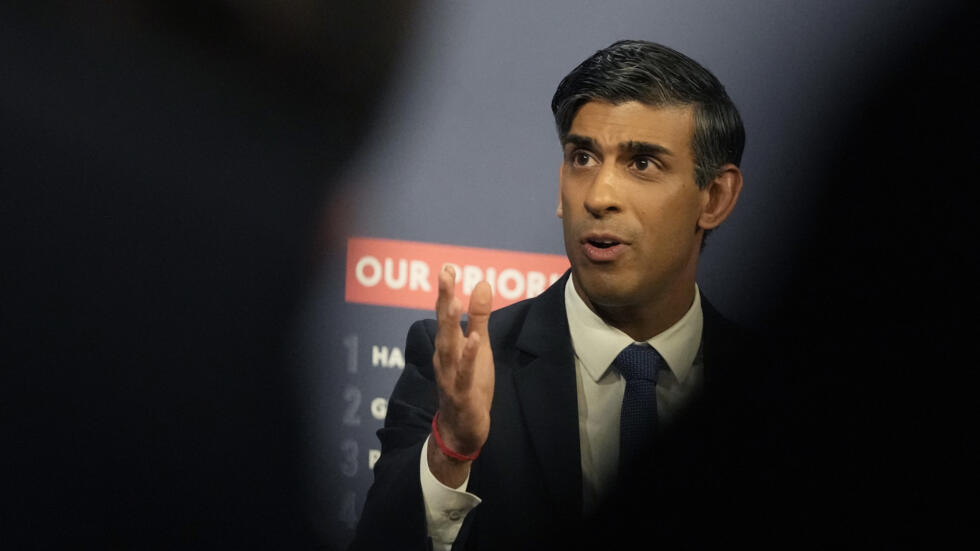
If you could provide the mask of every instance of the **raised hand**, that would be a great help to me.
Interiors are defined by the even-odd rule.
[[[455,271],[447,266],[439,275],[438,296],[436,307],[438,327],[433,360],[439,396],[439,413],[437,429],[445,446],[462,455],[472,455],[480,450],[488,438],[490,426],[490,410],[494,387],[494,366],[488,331],[488,321],[491,310],[492,290],[487,282],[478,283],[471,294],[468,312],[469,320],[465,336],[460,326],[462,307],[460,301],[454,295]],[[428,460],[431,472],[443,483],[455,487],[461,485],[469,471],[469,462],[456,460],[442,453],[434,441],[430,441],[428,448]]]

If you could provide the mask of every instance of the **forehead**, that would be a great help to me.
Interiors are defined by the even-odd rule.
[[[690,156],[694,124],[694,108],[689,105],[652,106],[635,101],[616,104],[606,102],[592,101],[583,105],[576,114],[568,133],[592,139],[603,148],[614,148],[630,142],[642,142],[659,145],[677,154],[685,153]]]

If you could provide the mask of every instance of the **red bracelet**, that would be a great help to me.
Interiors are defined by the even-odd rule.
[[[442,452],[449,457],[461,461],[473,461],[479,456],[480,450],[471,455],[464,455],[452,450],[445,445],[437,430],[437,421],[439,413],[438,409],[432,420],[432,432],[437,445]]]

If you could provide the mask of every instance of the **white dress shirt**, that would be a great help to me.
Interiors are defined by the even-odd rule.
[[[611,365],[622,349],[635,342],[632,338],[604,321],[588,307],[575,290],[571,274],[565,286],[565,305],[575,359],[584,513],[592,512],[611,485],[616,474],[619,450],[619,424],[625,381]],[[699,291],[696,285],[691,308],[675,324],[646,342],[660,353],[670,369],[659,374],[656,391],[659,426],[669,425],[673,416],[703,382],[703,366],[699,353],[704,322]],[[427,439],[420,458],[420,478],[426,510],[427,528],[435,550],[448,551],[456,538],[466,515],[481,502],[479,497],[465,490],[469,478],[458,488],[451,488],[438,481],[427,467]]]

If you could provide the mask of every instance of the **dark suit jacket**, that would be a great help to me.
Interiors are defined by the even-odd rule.
[[[473,463],[468,490],[481,497],[482,503],[468,515],[454,549],[527,549],[578,548],[593,540],[604,548],[614,539],[629,539],[635,522],[645,530],[657,518],[656,540],[703,541],[704,531],[691,533],[691,527],[703,526],[708,519],[715,528],[730,525],[755,542],[756,531],[742,519],[749,502],[774,486],[770,463],[780,455],[772,449],[779,440],[770,373],[748,334],[724,319],[706,300],[702,300],[704,323],[702,349],[705,372],[704,392],[671,431],[659,437],[645,471],[626,474],[626,480],[596,518],[582,519],[582,484],[575,367],[564,302],[564,277],[538,297],[493,312],[489,324],[496,375],[489,438],[478,459]],[[419,476],[419,457],[438,403],[432,363],[435,320],[414,323],[407,338],[405,370],[392,393],[384,426],[378,433],[383,448],[354,542],[353,549],[426,549],[426,523]],[[737,536],[730,528],[725,538]]]

